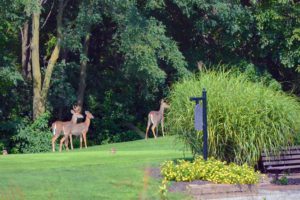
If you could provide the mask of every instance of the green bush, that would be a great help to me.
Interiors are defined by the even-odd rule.
[[[51,140],[52,134],[48,125],[48,121],[50,117],[50,115],[47,111],[32,123],[30,121],[26,122],[27,126],[24,127],[19,129],[19,133],[15,136],[14,135],[13,139],[15,143],[14,152],[27,153],[47,152],[47,151],[51,150]]]
[[[198,132],[194,130],[194,103],[189,100],[190,97],[201,96],[202,88],[206,88],[208,99],[208,121],[209,143],[209,155],[219,159],[242,164],[246,162],[251,165],[255,165],[262,151],[275,151],[281,147],[293,144],[295,137],[300,125],[300,106],[296,99],[270,87],[266,87],[263,83],[256,83],[250,82],[247,76],[242,74],[238,75],[230,72],[205,72],[188,80],[184,80],[174,85],[170,93],[169,99],[171,104],[167,117],[166,125],[169,133],[178,135],[192,151],[195,155],[202,152],[202,132]]]
[[[229,165],[224,162],[219,161],[213,158],[211,158],[206,161],[201,157],[197,157],[193,162],[182,160],[177,160],[177,164],[172,161],[167,161],[162,164],[161,171],[162,175],[169,181],[186,181],[201,180],[210,181],[215,183],[230,184],[255,184],[259,182],[260,177],[260,173],[255,171],[254,169],[245,164],[241,166],[231,163]]]

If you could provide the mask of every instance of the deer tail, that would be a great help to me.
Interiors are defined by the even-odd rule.
[[[53,131],[53,135],[55,135],[56,131],[56,123],[53,123],[51,128]]]

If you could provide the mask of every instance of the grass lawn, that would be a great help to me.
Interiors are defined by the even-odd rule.
[[[109,199],[115,200],[120,199],[159,199],[159,188],[161,180],[154,178],[148,176],[146,168],[157,167],[165,160],[187,157],[192,156],[188,153],[184,154],[182,150],[184,146],[176,144],[173,137],[166,137],[157,139],[141,140],[130,142],[111,144],[91,147],[87,149],[60,153],[59,152],[51,153],[30,154],[16,155],[0,156],[0,199],[28,199],[32,200],[51,199],[62,199],[66,200],[81,199],[87,200],[94,199],[104,200]],[[181,194],[170,194],[172,199],[182,199],[185,197]],[[111,153],[112,148],[116,148],[116,154]]]

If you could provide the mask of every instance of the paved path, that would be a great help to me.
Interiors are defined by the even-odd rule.
[[[213,196],[200,196],[193,198],[196,200],[300,200],[300,190],[277,191],[263,190],[259,190],[257,194],[230,194],[232,195],[226,194],[221,195],[223,196],[217,195]]]
[[[197,191],[193,194],[195,200],[300,200],[300,184],[298,183],[300,180],[300,174],[294,174],[287,177],[290,179],[296,180],[294,185],[275,185],[270,183],[271,179],[272,178],[265,178],[253,191],[241,192],[237,192],[225,193],[219,192],[212,194],[200,195],[202,194],[197,193],[196,195]],[[200,184],[199,187],[201,187]]]

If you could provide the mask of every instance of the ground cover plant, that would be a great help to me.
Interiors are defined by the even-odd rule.
[[[0,156],[0,199],[28,199],[32,200],[51,199],[104,199],[108,200],[125,199],[160,199],[159,191],[160,179],[156,179],[151,176],[148,169],[157,168],[165,160],[184,158],[182,151],[183,145],[174,145],[174,139],[169,137],[155,139],[141,140],[132,142],[120,143],[97,146],[92,147],[85,150],[59,153],[19,154],[4,156]],[[181,194],[167,194],[172,199],[183,199],[186,197]],[[186,156],[192,156],[187,153]],[[113,148],[115,152],[111,152]]]
[[[221,160],[242,164],[247,163],[251,165],[255,165],[260,156],[261,151],[270,152],[284,146],[292,145],[299,132],[300,106],[297,99],[282,92],[266,86],[262,83],[249,81],[248,77],[242,74],[237,75],[230,72],[219,72],[209,71],[182,81],[174,85],[170,93],[169,99],[171,107],[167,116],[167,122],[168,132],[179,136],[191,149],[194,154],[201,154],[202,148],[202,132],[196,132],[193,125],[194,121],[194,103],[188,99],[193,96],[201,96],[202,88],[206,88],[208,99],[208,121],[209,143],[209,155]]]
[[[193,162],[191,162],[184,160],[170,161],[166,161],[162,164],[161,171],[162,175],[169,181],[188,181],[199,180],[210,181],[214,183],[229,184],[257,184],[260,179],[260,173],[255,171],[254,168],[250,167],[245,164],[240,166],[236,164],[232,163],[228,164],[224,162],[211,158],[206,161],[201,157],[197,157]]]

